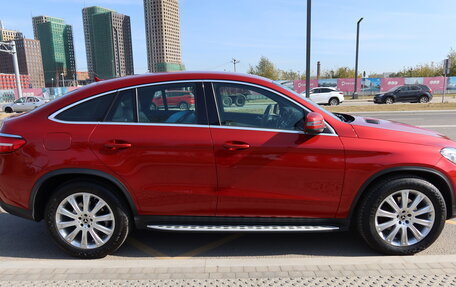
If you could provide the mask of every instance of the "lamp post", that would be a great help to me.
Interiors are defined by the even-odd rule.
[[[51,78],[51,84],[52,82],[51,87],[54,87],[54,78]]]
[[[352,97],[352,99],[354,99],[358,98],[357,91],[357,86],[358,68],[358,63],[359,45],[359,36],[360,24],[363,19],[363,17],[358,20],[357,25],[356,45],[356,49],[355,64],[355,74],[354,91]]]
[[[307,0],[307,17],[306,38],[306,98],[310,98],[310,66],[311,46],[311,0]]]
[[[65,87],[64,78],[64,73],[63,72],[60,74],[62,78],[62,87]]]

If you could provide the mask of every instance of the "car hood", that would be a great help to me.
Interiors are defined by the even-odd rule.
[[[437,132],[430,130],[402,123],[380,119],[354,116],[354,120],[350,123],[357,134],[360,138],[381,140],[426,145],[438,145],[444,147],[451,146],[456,147],[456,143],[446,136]]]

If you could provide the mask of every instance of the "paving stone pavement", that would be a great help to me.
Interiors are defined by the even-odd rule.
[[[37,286],[122,286],[281,286],[456,286],[456,255],[447,256],[383,257],[345,257],[341,258],[327,257],[304,259],[263,259],[259,258],[225,259],[148,260],[122,261],[80,260],[18,261],[0,261],[0,286],[16,286],[20,287]]]

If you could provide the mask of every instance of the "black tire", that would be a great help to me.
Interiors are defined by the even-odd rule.
[[[11,107],[7,107],[4,109],[5,113],[12,113],[13,111]]]
[[[235,105],[238,107],[243,107],[245,105],[246,101],[246,97],[244,95],[240,95],[236,97],[235,101]]]
[[[190,109],[190,105],[186,102],[181,102],[179,105],[179,109],[182,110],[188,110]]]
[[[49,232],[51,236],[60,248],[70,255],[76,257],[88,259],[102,258],[114,252],[119,249],[126,239],[130,230],[130,220],[127,209],[124,204],[113,193],[108,186],[93,182],[87,181],[78,181],[77,180],[61,185],[53,194],[46,205],[45,212],[45,221]],[[93,248],[80,248],[71,244],[64,239],[57,228],[56,217],[58,207],[67,197],[79,193],[90,194],[102,199],[109,207],[112,212],[115,223],[112,234],[108,240],[101,246]]]
[[[411,175],[407,176],[401,176],[386,178],[365,192],[369,192],[362,202],[358,211],[356,221],[356,226],[360,235],[370,247],[379,252],[389,255],[411,255],[419,252],[427,248],[437,239],[444,227],[447,214],[445,200],[437,188],[429,182],[421,178]],[[375,224],[376,216],[377,211],[386,198],[402,190],[408,190],[415,191],[426,196],[432,204],[435,212],[434,221],[432,226],[425,237],[415,243],[405,246],[395,246],[385,241],[377,231]],[[396,236],[400,236],[398,232]]]
[[[232,97],[226,96],[225,95],[222,99],[223,106],[226,107],[230,107],[232,105],[233,101],[231,98]]]
[[[339,105],[339,99],[337,98],[331,98],[328,103],[330,106],[334,106]]]
[[[394,102],[394,98],[392,97],[386,97],[384,101],[385,104],[393,104]]]
[[[429,97],[426,95],[422,95],[421,97],[420,95],[419,102],[420,103],[428,103],[429,101]]]

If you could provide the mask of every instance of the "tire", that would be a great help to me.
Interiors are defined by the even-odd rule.
[[[236,97],[235,101],[235,105],[238,107],[243,107],[245,105],[246,101],[246,97],[244,95],[240,95]]]
[[[12,113],[13,111],[11,107],[7,107],[4,109],[5,113]]]
[[[393,104],[394,102],[394,101],[393,97],[386,97],[384,101],[385,104]]]
[[[124,242],[129,234],[130,226],[130,220],[127,209],[123,203],[116,197],[108,187],[100,184],[88,181],[73,181],[58,187],[49,200],[46,205],[45,214],[45,219],[48,230],[51,236],[60,248],[72,256],[82,258],[89,259],[102,258],[116,251]],[[70,202],[76,203],[81,212],[75,212],[76,210]],[[86,211],[83,203],[85,199],[88,199],[89,204]],[[100,209],[91,214],[95,208],[101,207]],[[86,235],[86,240],[82,240],[84,232]],[[68,226],[57,225],[64,223]],[[98,218],[98,224],[95,223]]]
[[[419,101],[419,103],[428,103],[429,101],[429,97],[425,95],[421,95],[423,96],[420,96]]]
[[[188,103],[185,102],[181,102],[179,105],[179,109],[182,110],[189,110],[190,107]]]
[[[428,247],[437,239],[444,227],[447,212],[445,202],[443,197],[437,188],[426,180],[411,175],[409,176],[392,177],[380,182],[370,189],[366,191],[368,194],[363,201],[358,212],[356,226],[361,236],[368,245],[379,252],[390,255],[411,255],[421,251]],[[403,209],[402,198],[408,197],[407,208]],[[386,201],[395,201],[398,212]],[[419,212],[423,212],[424,208],[430,208],[428,211],[421,214],[415,215]],[[420,202],[414,207],[415,200]],[[412,230],[419,230],[419,235]],[[418,196],[422,197],[421,201],[417,200]],[[405,233],[407,237],[403,236]]]
[[[339,105],[339,99],[337,98],[331,98],[328,103],[330,106],[334,106]]]
[[[225,95],[222,99],[223,106],[226,107],[230,107],[232,105],[233,101],[230,97],[226,96]]]

